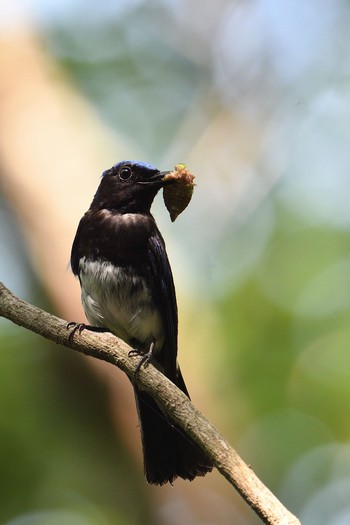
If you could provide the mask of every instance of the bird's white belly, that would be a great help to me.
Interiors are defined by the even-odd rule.
[[[147,346],[154,342],[157,350],[164,344],[164,336],[160,312],[154,307],[150,290],[145,281],[136,274],[131,268],[118,267],[104,260],[89,261],[82,257],[79,264],[82,302],[87,319],[92,326],[106,327],[129,344],[134,344],[135,341]]]

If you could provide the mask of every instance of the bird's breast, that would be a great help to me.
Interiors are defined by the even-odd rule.
[[[149,215],[129,213],[122,214],[118,213],[114,213],[110,210],[100,210],[96,212],[89,211],[86,215],[80,237],[78,249],[80,253],[80,257],[85,256],[88,260],[103,259],[113,262],[117,266],[124,267],[128,265],[143,265],[147,259],[148,241],[154,229],[156,228],[153,217]]]
[[[90,260],[83,256],[79,262],[79,276],[81,284],[82,304],[89,323],[93,325],[106,327],[129,344],[137,342],[144,347],[148,346],[154,341],[157,348],[161,348],[164,342],[163,328],[160,313],[154,304],[150,287],[143,275],[139,274],[133,266],[119,266],[102,259]]]

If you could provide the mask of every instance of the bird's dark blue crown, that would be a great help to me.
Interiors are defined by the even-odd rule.
[[[138,168],[151,170],[153,171],[157,171],[157,168],[153,165],[152,164],[134,160],[124,160],[119,162],[110,168],[110,169],[118,171],[120,167],[127,163],[127,164],[137,166]],[[103,172],[102,177],[108,172],[111,170],[105,170],[107,171]]]

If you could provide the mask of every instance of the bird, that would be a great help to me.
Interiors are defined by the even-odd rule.
[[[99,331],[109,331],[126,342],[133,350],[130,354],[136,353],[141,356],[140,366],[150,361],[190,398],[177,360],[178,342],[178,314],[175,287],[164,240],[151,213],[151,206],[158,191],[171,182],[164,180],[166,173],[145,162],[125,160],[120,162],[103,172],[100,183],[88,210],[80,220],[71,250],[71,269],[80,282],[82,304],[89,326],[82,323],[69,323],[73,328],[71,335],[77,330],[88,329]],[[145,476],[148,483],[159,485],[172,482],[178,477],[191,481],[198,476],[203,476],[212,470],[213,464],[200,447],[169,421],[155,400],[133,381],[136,404],[140,424]]]

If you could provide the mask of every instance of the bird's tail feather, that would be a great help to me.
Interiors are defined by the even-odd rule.
[[[167,482],[172,482],[178,477],[192,481],[196,476],[203,476],[212,470],[213,466],[211,462],[195,443],[185,436],[169,422],[154,400],[146,393],[134,387],[141,429],[144,460],[144,466],[146,478],[149,483],[162,485]],[[184,381],[179,370],[179,377],[178,386],[188,395]]]

